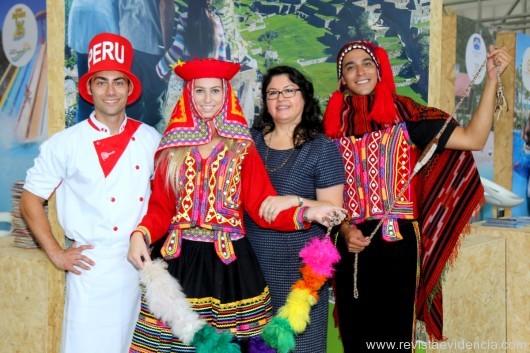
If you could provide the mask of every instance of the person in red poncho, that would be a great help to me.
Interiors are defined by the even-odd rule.
[[[487,78],[481,101],[468,126],[462,127],[452,120],[439,139],[436,152],[428,164],[407,184],[422,151],[442,127],[450,115],[438,109],[421,105],[409,98],[396,94],[392,71],[386,51],[372,42],[354,41],[343,46],[337,57],[338,90],[332,94],[324,116],[324,132],[336,141],[342,153],[346,173],[345,200],[344,206],[349,212],[349,220],[341,225],[337,246],[342,257],[335,276],[336,305],[335,314],[345,352],[368,352],[370,342],[386,342],[394,345],[397,351],[410,352],[415,335],[416,319],[423,320],[431,339],[442,340],[442,308],[441,275],[449,259],[456,256],[456,248],[472,216],[478,211],[483,201],[483,189],[470,151],[482,149],[491,130],[496,97],[498,64],[502,73],[513,60],[504,48],[495,49],[492,45],[486,59]],[[380,222],[382,226],[374,232]]]
[[[244,210],[261,227],[287,231],[308,229],[314,220],[327,226],[334,217],[344,219],[343,209],[335,206],[295,207],[280,212],[274,220],[264,217],[260,207],[267,196],[277,195],[254,143],[237,99],[229,81],[241,69],[238,63],[209,59],[180,62],[173,71],[186,82],[181,98],[177,103],[157,151],[155,173],[147,213],[131,236],[128,258],[137,268],[144,269],[144,262],[164,258],[169,272],[180,284],[193,311],[212,327],[222,332],[231,332],[245,353],[250,338],[258,336],[272,317],[271,298],[256,257],[246,237],[243,215]],[[143,289],[141,310],[133,338],[131,352],[158,352],[163,348],[173,352],[194,352],[202,335],[194,333],[190,343],[183,337],[175,337],[167,323],[153,313]],[[182,309],[178,316],[185,315]]]

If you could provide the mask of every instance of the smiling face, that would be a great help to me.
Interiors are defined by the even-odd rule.
[[[218,113],[222,106],[224,97],[224,93],[222,79],[218,78],[201,78],[199,79],[195,79],[193,84],[192,99],[198,111],[202,118],[207,119],[214,117],[216,113]]]
[[[342,64],[342,72],[341,83],[347,86],[348,90],[355,95],[370,95],[374,90],[378,82],[378,72],[375,64],[368,53],[362,49],[355,49],[348,52],[344,57]]]
[[[302,94],[299,90],[298,86],[292,82],[287,74],[273,76],[267,88],[266,92],[285,92],[289,95],[288,91],[295,90],[294,95],[286,99],[283,94],[278,94],[277,99],[267,99],[266,102],[268,111],[276,124],[297,124],[301,121],[305,103]]]
[[[87,89],[89,94],[92,95],[97,119],[100,120],[122,115],[124,116],[125,109],[128,97],[132,93],[133,85],[125,75],[119,71],[100,71],[93,75],[87,83]]]

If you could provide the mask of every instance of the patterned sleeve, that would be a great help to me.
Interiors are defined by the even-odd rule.
[[[259,209],[264,199],[269,196],[276,196],[277,194],[270,180],[264,165],[254,145],[252,143],[247,149],[248,154],[246,155],[242,168],[241,178],[242,186],[243,206],[245,210],[255,223],[262,228],[273,229],[280,231],[292,231],[309,228],[311,224],[303,221],[303,213],[307,207],[294,207],[279,213],[274,222],[268,223],[259,216]]]
[[[318,151],[318,155],[319,157],[316,165],[315,174],[315,184],[317,189],[322,189],[345,183],[345,175],[342,157],[336,144],[326,137],[323,134],[320,139],[322,142]]]
[[[160,60],[156,66],[157,75],[161,78],[165,78],[172,72],[171,65],[176,65],[178,60],[183,58],[184,54],[184,40],[185,26],[187,15],[187,13],[183,13],[178,16],[176,23],[176,33],[175,38],[171,46]]]

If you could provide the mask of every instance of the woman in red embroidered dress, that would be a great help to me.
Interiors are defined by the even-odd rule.
[[[192,307],[209,324],[219,330],[230,331],[236,338],[244,351],[249,338],[258,335],[272,316],[270,296],[255,256],[245,236],[243,217],[244,210],[261,226],[285,231],[308,228],[311,220],[327,225],[327,219],[344,217],[342,208],[327,206],[311,208],[295,207],[280,213],[271,224],[259,216],[260,205],[267,196],[276,195],[260,157],[253,143],[245,119],[229,81],[239,70],[239,64],[209,59],[181,63],[175,69],[175,73],[186,81],[183,93],[175,108],[157,152],[155,176],[147,214],[132,236],[128,258],[138,268],[143,268],[143,262],[162,257],[167,263],[170,274],[178,280]],[[131,348],[131,352],[156,352],[165,349],[172,352],[195,352],[194,348],[181,342],[162,321],[154,317],[142,295],[142,307]]]

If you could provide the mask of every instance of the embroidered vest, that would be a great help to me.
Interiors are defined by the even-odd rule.
[[[161,250],[163,257],[167,259],[177,258],[180,254],[182,238],[196,241],[213,242],[219,258],[225,263],[230,263],[236,259],[231,241],[243,238],[245,234],[243,227],[241,203],[241,165],[246,155],[249,142],[236,142],[230,150],[223,144],[218,145],[207,159],[202,159],[197,148],[192,148],[191,152],[187,155],[180,171],[180,188],[175,215],[172,220],[169,230],[169,234]]]
[[[349,211],[351,224],[358,224],[368,220],[381,220],[390,211],[382,226],[383,238],[388,241],[396,241],[402,239],[397,220],[402,219],[416,219],[418,215],[416,207],[415,180],[414,178],[398,200],[397,198],[409,178],[419,155],[418,149],[412,144],[404,123],[400,123],[389,128],[368,133],[358,138],[353,136],[336,139],[342,154],[345,167],[346,178],[344,207]]]

